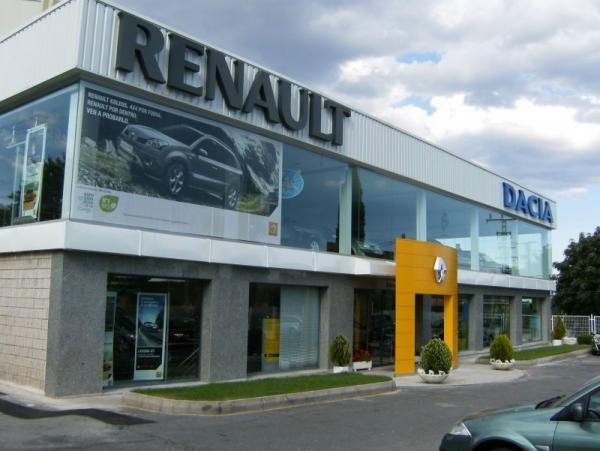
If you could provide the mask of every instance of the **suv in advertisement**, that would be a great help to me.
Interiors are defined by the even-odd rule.
[[[235,209],[239,198],[243,180],[243,172],[240,160],[231,148],[215,137],[187,125],[179,125],[169,126],[158,130],[147,126],[139,125],[127,125],[119,137],[117,149],[129,162],[132,171],[140,173],[151,178],[160,180],[165,193],[172,198],[179,199],[188,188],[201,190],[222,199],[224,208]]]

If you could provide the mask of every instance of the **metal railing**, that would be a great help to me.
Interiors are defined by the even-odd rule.
[[[587,316],[585,315],[552,315],[551,322],[551,329],[553,332],[559,317],[562,318],[567,330],[567,336],[576,337],[583,335],[600,333],[600,316],[592,315]]]

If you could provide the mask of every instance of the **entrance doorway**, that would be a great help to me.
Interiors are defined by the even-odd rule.
[[[421,347],[433,338],[437,338],[444,339],[444,300],[442,295],[427,295],[417,294],[415,301],[415,353],[419,356]]]
[[[117,383],[136,381],[154,381],[198,378],[201,322],[200,311],[203,283],[197,280],[173,279],[145,276],[116,275],[110,274],[108,278],[103,371],[103,386],[107,387]]]
[[[355,290],[354,313],[354,336],[353,348],[354,352],[366,350],[372,355],[373,366],[385,366],[394,364],[395,334],[395,299],[393,290],[373,290],[361,289]]]

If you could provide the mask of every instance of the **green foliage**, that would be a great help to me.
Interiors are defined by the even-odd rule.
[[[334,366],[348,366],[351,360],[351,354],[348,340],[345,336],[341,335],[337,335],[334,339],[330,346],[329,351],[329,357]]]
[[[514,357],[514,351],[512,343],[510,339],[505,333],[496,337],[491,344],[490,349],[490,358],[495,360],[508,361],[512,360]]]
[[[573,315],[582,315],[599,314],[600,306],[600,227],[597,227],[593,234],[585,234],[581,233],[577,242],[572,241],[564,252],[565,257],[563,261],[553,264],[559,273],[557,279],[557,290],[554,300],[554,310]]]
[[[387,376],[364,375],[359,373],[345,373],[343,374],[334,374],[272,378],[239,382],[217,383],[202,385],[155,389],[139,389],[134,392],[163,398],[196,401],[218,401],[250,398],[311,391],[389,381]]]
[[[442,340],[438,338],[434,338],[422,347],[421,352],[421,367],[427,374],[430,370],[437,374],[441,371],[448,373],[452,366],[452,353],[447,344]]]
[[[559,316],[557,323],[554,328],[553,334],[552,335],[554,340],[561,340],[566,336],[567,332],[566,327],[562,318],[560,317]]]
[[[577,340],[578,344],[583,345],[591,345],[593,340],[593,335],[591,334],[584,334],[579,336],[578,335]]]

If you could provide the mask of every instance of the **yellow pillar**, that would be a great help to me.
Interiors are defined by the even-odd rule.
[[[396,239],[396,297],[395,374],[409,374],[415,372],[415,295],[420,294],[440,295],[444,296],[444,334],[445,340],[453,353],[454,366],[458,366],[458,297],[457,272],[458,268],[457,253],[455,249],[435,243],[402,239]],[[437,283],[434,271],[435,260],[439,257],[443,258],[447,268],[446,278],[441,282]]]
[[[415,373],[415,297],[413,293],[399,292],[397,283],[396,292],[396,317],[395,350],[395,374]]]
[[[444,296],[444,340],[452,352],[453,356],[453,365],[455,368],[458,364],[458,310],[457,295],[451,295],[449,296]]]

